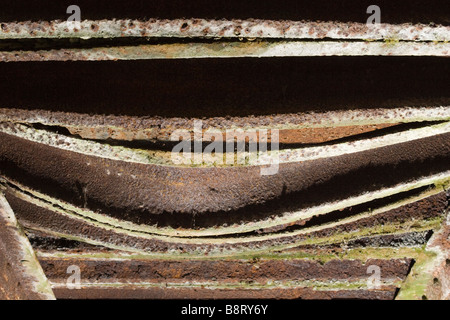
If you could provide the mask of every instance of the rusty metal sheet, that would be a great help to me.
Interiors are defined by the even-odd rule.
[[[338,295],[360,295],[363,291],[369,296],[376,293],[389,292],[404,280],[412,262],[412,259],[369,259],[363,262],[356,260],[331,260],[323,264],[313,261],[302,259],[268,260],[219,260],[215,261],[177,260],[144,260],[134,259],[130,261],[123,259],[117,260],[111,259],[107,261],[98,259],[51,258],[47,256],[40,259],[57,295],[63,297],[91,297],[102,298],[115,296],[119,292],[128,292],[127,298],[172,298],[176,297],[193,298],[245,297],[251,292],[259,291],[258,298],[280,298],[277,294],[289,298],[327,298],[326,291],[330,294],[329,298]],[[66,271],[69,265],[78,265],[82,278],[80,288],[70,293],[65,284]],[[384,270],[381,286],[375,290],[367,288],[366,284],[368,276],[366,271],[368,265],[376,265]],[[321,282],[321,288],[313,285]],[[277,287],[271,284],[278,283]]]
[[[447,88],[450,28],[435,7],[411,20],[401,11],[377,24],[365,24],[364,10],[320,15],[332,19],[300,20],[291,14],[234,15],[222,15],[186,14],[146,19],[140,14],[98,15],[92,6],[78,26],[39,12],[31,22],[30,13],[5,14],[10,18],[0,23],[0,71],[1,77],[0,134],[0,298],[17,299],[91,298],[209,299],[213,298],[320,299],[450,299],[449,268],[450,109]],[[262,140],[281,144],[252,152],[239,163],[244,150],[233,149],[218,156],[232,155],[231,164],[194,160],[212,140],[226,146],[229,130],[270,130],[270,134],[244,135],[235,139],[247,147]],[[175,162],[172,135],[182,129],[202,149],[187,152],[191,162]],[[68,287],[68,269],[75,266],[81,271],[78,291]],[[379,267],[381,283],[374,289],[368,281],[370,267]],[[276,162],[276,174],[261,173]],[[438,17],[437,24],[422,20],[426,17]]]
[[[355,242],[367,246],[392,242],[393,247],[398,239],[404,239],[398,243],[404,246],[423,245],[428,238],[423,233],[439,226],[447,206],[447,200],[444,194],[438,189],[432,192],[428,191],[414,196],[400,194],[355,205],[344,210],[336,207],[322,213],[317,209],[312,208],[315,215],[308,219],[291,224],[252,233],[242,229],[239,225],[233,225],[219,233],[217,228],[203,231],[146,227],[127,223],[123,220],[107,219],[103,216],[90,213],[84,209],[71,207],[58,200],[47,197],[41,199],[32,197],[10,186],[7,190],[6,196],[16,212],[21,222],[27,229],[67,238],[115,249],[156,256],[164,256],[183,255],[187,257],[224,256],[304,247],[309,244],[323,245]],[[409,230],[415,233],[398,233],[400,230]],[[380,225],[384,225],[383,229],[378,229]],[[380,234],[385,237],[377,239]]]
[[[107,47],[103,47],[83,49],[56,49],[31,51],[27,50],[13,51],[0,51],[0,62],[43,61],[106,61],[129,60],[170,59],[198,59],[221,58],[247,58],[325,56],[439,56],[446,57],[450,56],[450,44],[446,42],[396,42],[392,43],[376,42],[328,42],[280,41],[274,42],[257,41],[253,42],[239,42],[187,43]]]
[[[168,224],[168,217],[177,217],[177,227],[195,223],[197,227],[205,226],[212,219],[217,219],[223,223],[246,221],[254,215],[261,217],[294,210],[307,204],[342,200],[358,193],[372,191],[433,174],[444,173],[449,170],[450,140],[446,131],[435,135],[416,136],[415,140],[374,148],[353,148],[351,144],[338,153],[333,153],[334,145],[328,152],[322,149],[323,155],[294,154],[290,160],[280,164],[278,174],[269,176],[261,176],[261,166],[215,167],[202,168],[161,166],[156,164],[122,160],[110,156],[104,157],[65,150],[65,140],[55,140],[56,146],[26,140],[9,134],[1,133],[0,158],[2,175],[50,196],[55,195],[76,205],[107,212],[113,215],[151,224]],[[200,192],[204,196],[194,202],[190,199]],[[317,187],[327,188],[327,194],[317,192]],[[73,192],[78,192],[80,198],[73,198]],[[280,207],[274,203],[284,198]],[[363,174],[366,179],[355,179]],[[115,192],[116,188],[127,192]],[[80,190],[73,189],[78,184]],[[59,141],[63,147],[57,147]]]
[[[445,25],[413,24],[390,24],[386,23],[372,24],[349,22],[330,21],[326,22],[252,19],[246,20],[178,19],[171,20],[165,19],[134,20],[128,19],[115,19],[113,20],[85,20],[72,27],[65,21],[58,20],[52,21],[28,21],[3,23],[0,29],[0,39],[55,38],[81,38],[86,39],[95,38],[145,37],[168,38],[205,38],[220,39],[224,38],[265,39],[308,39],[367,40],[406,41],[450,41],[450,27]]]
[[[261,129],[279,129],[279,143],[318,143],[341,138],[374,130],[378,130],[402,123],[414,123],[450,120],[450,107],[446,106],[432,107],[418,107],[411,107],[362,109],[321,112],[306,111],[293,114],[277,114],[268,116],[216,117],[194,118],[185,119],[178,117],[147,116],[143,117],[118,115],[100,115],[70,112],[41,110],[37,109],[31,110],[12,108],[0,108],[0,121],[28,124],[34,124],[67,128],[72,135],[79,136],[84,139],[99,140],[112,139],[118,141],[149,140],[170,141],[171,134],[176,130],[188,130],[192,135],[195,121],[202,121],[202,131],[212,130],[224,133],[228,130],[239,128],[243,130],[254,131]],[[203,140],[208,141],[205,135]]]
[[[19,226],[14,214],[8,203],[2,194],[0,194],[0,299],[14,300],[19,299],[30,299],[34,300],[51,299],[55,298],[45,275],[40,265],[28,240]]]

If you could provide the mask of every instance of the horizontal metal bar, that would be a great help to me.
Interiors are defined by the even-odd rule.
[[[0,51],[0,62],[43,61],[100,61],[162,59],[226,58],[250,57],[254,58],[265,57],[291,57],[314,56],[437,56],[446,57],[450,56],[450,43],[416,42],[397,42],[393,43],[375,42],[331,42],[325,41],[311,42],[295,41],[289,42],[285,41],[269,42],[228,42],[167,44],[109,47],[82,49],[63,49],[28,51]]]
[[[318,40],[327,38],[351,40],[362,39],[381,40],[386,39],[412,41],[450,41],[450,27],[440,25],[434,26],[422,24],[366,24],[362,23],[329,21],[328,22],[275,20],[261,20],[257,19],[241,20],[179,19],[169,20],[165,19],[161,20],[156,19],[142,20],[118,19],[120,20],[88,20],[80,21],[78,25],[59,20],[33,22],[29,21],[2,23],[0,30],[0,39],[51,38],[108,38],[127,37],[190,38],[194,37],[203,38],[248,38],[311,39]]]

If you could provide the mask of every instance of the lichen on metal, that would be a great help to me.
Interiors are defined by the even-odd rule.
[[[283,21],[254,19],[242,20],[178,19],[171,20],[165,19],[133,20],[128,19],[117,19],[112,20],[82,20],[74,29],[65,21],[42,21],[34,22],[30,21],[3,23],[0,29],[0,39],[55,38],[81,38],[85,39],[94,38],[144,37],[165,38],[197,38],[222,39],[233,38],[256,39],[311,39],[318,40],[327,38],[337,40],[375,40],[394,39],[398,41],[450,41],[449,35],[450,27],[443,25],[407,24],[392,24],[386,23],[370,24],[350,22],[346,23],[337,21],[320,22],[306,21]]]

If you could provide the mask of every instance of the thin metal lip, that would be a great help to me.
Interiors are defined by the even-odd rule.
[[[39,110],[41,109],[27,110],[12,108],[0,108],[0,122],[10,122],[26,124],[41,124],[47,126],[57,126],[64,127],[76,134],[84,128],[88,130],[92,128],[96,130],[108,132],[109,131],[131,132],[157,140],[168,141],[171,134],[174,130],[180,129],[193,131],[195,121],[201,121],[203,130],[213,129],[224,133],[227,129],[237,128],[244,130],[269,129],[276,129],[280,130],[333,127],[337,128],[347,126],[404,123],[430,121],[450,121],[450,105],[432,106],[420,105],[416,107],[405,107],[362,109],[342,110],[318,112],[301,112],[294,114],[279,114],[255,116],[226,117],[191,118],[187,119],[179,117],[148,117],[113,115],[99,115],[71,112]],[[87,139],[94,139],[88,135]]]
[[[43,21],[27,21],[2,23],[0,30],[0,39],[51,38],[80,38],[84,39],[97,38],[142,37],[175,38],[237,39],[241,38],[250,39],[306,39],[365,40],[414,41],[448,41],[450,37],[450,26],[403,23],[404,24],[391,24],[387,23],[371,24],[352,22],[324,21],[319,22],[311,21],[298,21],[286,20],[238,19],[226,20],[189,18],[191,19],[154,19],[142,20],[124,19],[84,20],[71,24],[61,20]]]
[[[336,226],[360,219],[364,215],[368,216],[398,208],[410,202],[418,201],[443,191],[437,188],[424,192],[414,197],[370,211],[365,212],[360,216],[347,218],[328,224],[311,227],[305,230],[287,231],[271,234],[253,235],[242,238],[231,237],[235,234],[243,234],[263,228],[292,223],[315,216],[325,215],[333,211],[340,210],[377,199],[381,199],[406,191],[445,182],[448,184],[450,180],[450,170],[441,174],[427,177],[395,186],[359,195],[333,203],[325,203],[321,205],[294,212],[287,212],[285,216],[274,219],[269,219],[237,226],[208,228],[201,230],[184,230],[165,227],[158,227],[141,225],[100,214],[88,209],[80,208],[66,202],[40,193],[7,179],[0,178],[0,187],[7,188],[9,192],[22,200],[62,215],[86,222],[91,225],[103,228],[111,228],[118,233],[128,233],[148,239],[157,239],[171,242],[204,244],[209,243],[238,243],[276,239],[288,236],[295,236]]]
[[[433,26],[421,24],[368,24],[360,23],[258,20],[222,20],[188,19],[162,20],[154,19],[146,20],[87,20],[71,23],[59,20],[34,22],[29,21],[3,23],[0,29],[0,40],[27,39],[81,39],[94,41],[92,48],[65,48],[42,50],[8,50],[0,52],[0,61],[5,62],[34,61],[104,61],[154,59],[190,59],[256,57],[348,56],[450,56],[450,26]],[[178,39],[181,43],[108,46],[99,44],[95,45],[95,39],[139,38]],[[200,39],[210,39],[210,42],[199,42]],[[188,39],[186,43],[180,41]]]
[[[389,138],[384,142],[366,145],[361,141],[361,146],[345,145],[343,150],[328,149],[319,159],[314,153],[307,161],[294,154],[289,158],[292,162],[279,164],[279,173],[271,176],[261,176],[261,166],[211,167],[174,167],[124,161],[120,158],[111,159],[114,152],[99,157],[98,151],[92,152],[92,145],[87,145],[84,153],[65,150],[65,142],[62,135],[54,141],[63,148],[52,146],[1,132],[2,146],[2,160],[5,165],[2,173],[17,180],[45,193],[56,193],[72,202],[79,198],[73,198],[73,186],[77,185],[76,194],[85,199],[94,199],[101,208],[121,217],[124,212],[147,213],[133,216],[152,224],[156,218],[162,221],[175,213],[179,216],[178,225],[191,225],[194,215],[198,226],[212,224],[211,216],[219,219],[224,223],[236,219],[273,215],[275,202],[285,198],[282,208],[292,210],[298,209],[306,202],[315,202],[348,197],[362,188],[367,191],[374,190],[382,185],[399,184],[401,179],[411,179],[442,170],[448,170],[448,134],[445,122],[437,135],[425,127],[421,138],[412,130],[394,144],[389,144]],[[327,193],[316,192],[325,185],[329,186]],[[119,188],[128,192],[113,193],[110,188]],[[297,201],[300,195],[310,197],[302,202]],[[372,180],[356,178],[363,173]],[[42,184],[42,179],[49,179],[53,183]],[[55,190],[54,185],[62,185],[64,189]],[[386,178],[377,172],[390,173]],[[108,202],[108,209],[103,207]]]
[[[450,42],[398,42],[390,43],[361,41],[357,42],[341,41],[316,41],[312,42],[298,41],[281,41],[271,42],[267,41],[251,42],[237,42],[189,43],[164,44],[129,46],[107,47],[97,47],[85,49],[79,49],[75,48],[31,51],[24,51],[20,50],[0,52],[0,62],[49,61],[103,61],[169,59],[255,58],[294,57],[352,56],[417,56],[450,57]]]

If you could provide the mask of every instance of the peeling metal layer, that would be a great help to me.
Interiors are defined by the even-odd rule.
[[[90,259],[50,258],[46,257],[39,260],[46,274],[53,282],[67,278],[66,270],[71,265],[78,265],[83,276],[83,281],[92,284],[98,282],[103,283],[128,282],[157,283],[166,282],[174,284],[178,283],[207,282],[214,278],[220,285],[231,284],[237,284],[243,281],[265,284],[269,281],[309,281],[313,280],[320,281],[329,281],[336,280],[355,281],[367,279],[367,265],[376,265],[383,269],[383,276],[380,280],[384,282],[404,280],[412,264],[412,260],[407,258],[386,260],[369,258],[365,261],[351,260],[331,260],[324,263],[303,259],[276,260],[262,259],[257,261],[247,260],[235,260],[231,259],[223,260],[156,260],[138,260]],[[111,274],[104,270],[116,270]]]
[[[388,43],[380,42],[340,42],[318,41],[311,42],[297,41],[278,41],[274,42],[260,41],[254,42],[229,42],[165,44],[92,48],[88,49],[62,49],[27,51],[0,51],[0,62],[48,61],[106,61],[129,60],[170,59],[232,58],[292,57],[321,56],[427,56],[446,57],[450,56],[450,42],[392,42]]]
[[[357,206],[354,206],[357,215],[353,216],[341,211],[341,217],[337,216],[339,209],[321,219],[318,212],[319,221],[325,222],[302,227],[297,230],[287,228],[281,232],[266,235],[242,234],[237,237],[232,234],[240,231],[238,226],[233,226],[228,235],[202,238],[202,234],[192,233],[190,238],[179,237],[176,233],[165,235],[159,235],[151,230],[137,229],[133,230],[132,226],[118,222],[101,220],[92,216],[86,218],[72,211],[65,211],[58,206],[51,206],[8,188],[6,194],[18,215],[22,224],[28,229],[53,236],[62,237],[88,243],[94,245],[100,245],[106,248],[123,250],[140,254],[169,257],[175,254],[188,257],[195,256],[228,256],[238,254],[294,248],[310,244],[325,244],[345,242],[354,239],[360,239],[372,235],[397,233],[401,230],[414,230],[418,232],[427,231],[439,225],[448,201],[442,193],[421,196],[417,198],[406,199],[398,203],[364,211],[358,214]],[[412,238],[408,234],[396,234],[400,237],[405,239]],[[326,223],[328,216],[334,222]]]
[[[393,299],[398,288],[410,270],[413,259],[405,256],[415,256],[415,251],[385,252],[383,258],[378,258],[376,251],[368,252],[360,258],[352,259],[353,253],[348,252],[341,258],[320,250],[300,258],[295,254],[267,257],[255,255],[247,257],[216,258],[204,255],[199,258],[183,259],[176,255],[171,255],[161,259],[143,255],[137,256],[123,252],[115,252],[109,253],[95,248],[77,253],[73,253],[59,249],[55,251],[39,251],[39,258],[57,296],[64,298],[112,298],[119,292],[125,293],[125,298],[152,299],[177,298],[192,298],[196,299],[245,297],[252,292],[258,294],[252,298],[311,298],[328,299],[338,297],[352,296],[362,298],[379,297],[383,291],[386,295],[383,299]],[[80,267],[81,284],[77,290],[68,290],[66,268],[71,265],[76,265]],[[369,288],[367,266],[379,266],[383,271],[379,286],[375,288]]]
[[[309,253],[284,255],[280,253],[265,257],[256,255],[248,257],[220,259],[204,256],[199,259],[181,259],[175,255],[162,259],[156,259],[149,256],[135,256],[122,252],[104,253],[95,249],[77,253],[71,253],[63,250],[43,252],[39,250],[39,258],[44,267],[58,298],[115,298],[119,292],[123,294],[122,298],[143,299],[192,298],[196,299],[221,298],[248,298],[251,293],[255,295],[251,298],[290,299],[294,298],[311,299],[327,299],[351,297],[362,299],[393,299],[398,289],[408,273],[413,262],[419,251],[415,250],[395,249],[391,250],[375,249],[361,253],[361,249],[348,251],[338,258],[338,254],[319,250]],[[68,290],[65,271],[70,264],[80,266],[81,283],[77,290]],[[369,286],[368,266],[378,266],[383,271],[379,284],[375,289]]]
[[[422,176],[449,170],[449,133],[433,135],[415,140],[362,151],[308,161],[279,164],[279,174],[261,177],[260,167],[256,166],[229,168],[178,168],[113,160],[61,149],[1,133],[1,174],[41,192],[89,208],[104,210],[107,202],[108,214],[133,217],[142,223],[158,219],[161,224],[166,218],[177,216],[180,222],[191,224],[194,213],[197,226],[201,226],[206,218],[228,219],[237,218],[237,222],[254,212],[260,215],[273,215],[276,206],[271,208],[270,201],[284,199],[283,204],[293,210],[294,203],[304,206],[299,196],[311,203],[342,199],[355,194],[355,190],[373,191],[382,186],[390,186]],[[322,181],[321,186],[328,185],[327,195],[317,192],[317,181]],[[194,202],[189,200],[200,191],[204,197]],[[354,179],[363,173],[367,179]],[[380,167],[387,176],[379,176]],[[128,192],[120,193],[114,192],[119,188]],[[73,198],[74,191],[80,198]],[[341,180],[335,180],[338,173]],[[246,214],[236,209],[245,210]],[[257,205],[264,203],[264,207]]]
[[[329,202],[345,199],[358,193],[374,191],[382,187],[390,187],[422,177],[449,171],[450,142],[449,133],[440,133],[405,142],[361,150],[349,151],[334,155],[330,153],[310,161],[280,163],[278,175],[261,176],[261,166],[247,166],[227,168],[187,168],[171,167],[109,159],[62,149],[0,133],[0,148],[1,174],[42,193],[91,209],[105,211],[109,214],[145,223],[155,223],[155,218],[160,225],[166,225],[176,216],[177,223],[192,225],[195,215],[195,223],[199,228],[212,218],[237,223],[251,216],[267,217],[279,212],[294,211],[307,204]],[[203,198],[190,201],[199,193],[203,194]],[[327,194],[320,192],[320,188],[327,188]],[[116,192],[117,188],[127,192]],[[282,207],[275,201],[281,201]],[[363,175],[365,179],[356,178]]]
[[[332,260],[324,264],[304,259],[274,260],[223,260],[219,261],[173,260],[117,260],[40,258],[57,294],[65,294],[65,271],[68,265],[73,264],[79,265],[82,278],[81,288],[71,295],[80,297],[96,291],[96,298],[110,297],[119,291],[137,290],[131,297],[140,298],[163,298],[157,292],[164,288],[165,297],[175,297],[182,292],[185,298],[205,298],[211,294],[218,293],[215,298],[232,294],[233,298],[242,297],[253,291],[259,292],[258,297],[281,298],[276,295],[283,291],[285,298],[316,297],[334,296],[338,293],[350,295],[355,291],[367,290],[367,265],[379,266],[384,272],[378,292],[398,287],[400,283],[405,277],[411,265],[411,259],[393,259],[389,260],[369,259],[363,262],[355,260]]]
[[[62,286],[56,286],[55,284],[53,288],[58,298],[65,299],[186,299],[186,297],[193,299],[325,299],[344,299],[379,300],[393,300],[398,289],[394,286],[384,286],[379,289],[335,290],[319,290],[308,288],[246,289],[238,290],[234,289],[202,287],[200,283],[199,287],[187,288],[175,288],[163,286],[151,287],[127,285],[119,286],[115,289],[111,289],[107,287],[97,286],[82,287],[82,290],[70,290]]]
[[[0,299],[14,300],[19,299],[46,300],[55,298],[49,284],[29,242],[19,226],[15,216],[4,196],[0,193]]]
[[[192,133],[196,121],[202,121],[202,131],[211,130],[222,132],[234,129],[250,130],[267,129],[287,130],[280,132],[280,142],[283,143],[283,137],[292,142],[299,142],[308,143],[324,141],[348,134],[341,132],[358,131],[364,126],[381,128],[388,125],[403,123],[450,120],[450,106],[432,107],[411,107],[361,109],[321,112],[302,112],[295,114],[278,114],[267,116],[196,118],[142,117],[114,115],[93,115],[70,112],[39,110],[28,110],[13,108],[0,108],[0,122],[17,122],[27,124],[40,124],[48,126],[55,126],[67,128],[73,134],[85,139],[103,140],[107,139],[124,140],[154,140],[169,141],[172,133],[176,130],[187,130]],[[294,134],[293,129],[309,137],[301,139],[288,138]]]
[[[181,162],[186,156],[163,150],[146,150],[114,145],[110,145],[63,135],[44,130],[33,129],[20,124],[8,123],[0,123],[0,132],[30,141],[43,144],[49,147],[70,151],[90,156],[114,160],[151,165],[161,165],[177,167],[219,167],[236,165],[240,167],[249,166],[266,166],[272,163],[290,163],[315,160],[366,151],[439,135],[450,133],[450,122],[420,127],[391,133],[381,134],[364,139],[357,136],[351,141],[326,145],[308,146],[301,148],[252,152],[248,154],[243,151],[233,151],[233,157],[248,157],[243,161],[237,158],[232,161],[216,164],[218,160],[223,160],[223,154],[219,156],[202,156],[202,165],[194,162],[194,154],[190,153],[191,157],[190,161]],[[244,141],[245,136],[238,140]]]
[[[0,39],[49,38],[105,38],[128,37],[186,38],[243,38],[308,39],[368,39],[375,40],[390,39],[408,41],[450,41],[450,26],[433,26],[422,24],[378,24],[346,23],[334,21],[325,22],[295,21],[285,20],[281,21],[252,19],[248,20],[222,20],[188,19],[163,20],[151,19],[146,21],[114,19],[115,20],[85,20],[73,27],[64,20],[34,22],[30,21],[2,23],[0,30]]]
[[[280,13],[263,10],[265,5],[281,6],[275,3],[261,3],[261,11],[248,3],[248,11],[222,4],[195,9],[181,0],[178,10],[157,0],[140,5],[156,11],[120,8],[123,3],[99,10],[103,5],[82,0],[83,19],[79,25],[67,23],[58,3],[49,6],[50,12],[10,10],[0,13],[0,157],[0,299],[52,299],[56,298],[225,299],[450,299],[450,99],[448,95],[450,44],[450,27],[438,4],[429,3],[424,13],[411,14],[414,0],[383,4],[383,24],[366,24],[365,4],[357,0],[331,5],[312,3],[283,4]],[[69,267],[80,268],[80,288],[71,291]],[[370,282],[370,267],[380,268],[380,278],[375,288]],[[180,136],[192,147],[180,154]],[[342,8],[352,3],[348,13]],[[294,13],[302,6],[304,14]]]

